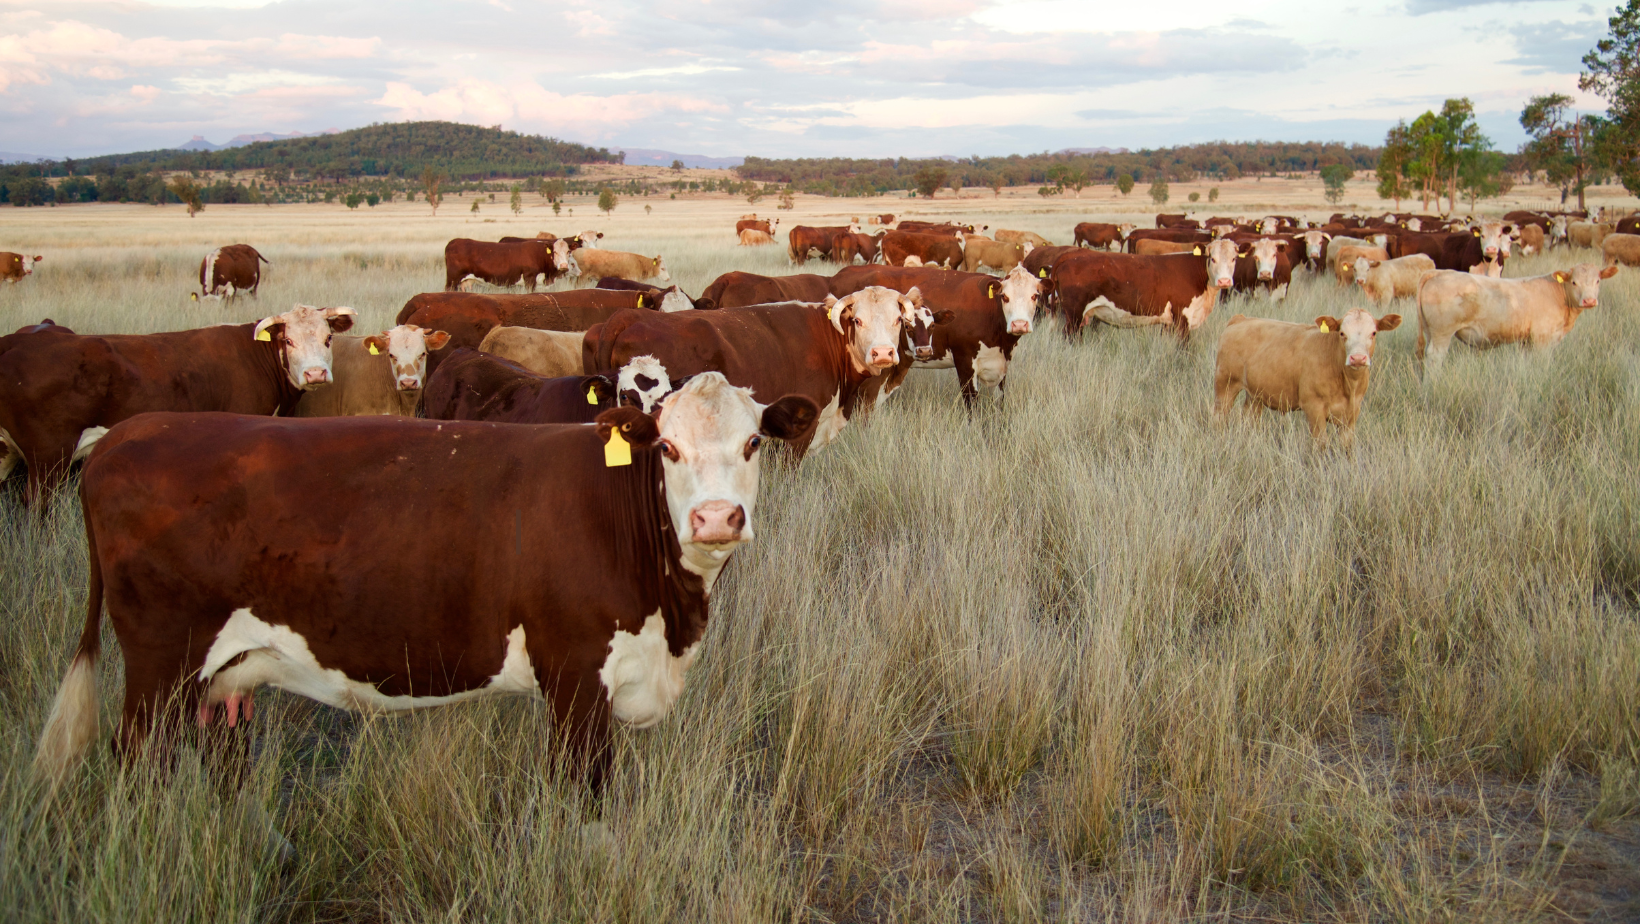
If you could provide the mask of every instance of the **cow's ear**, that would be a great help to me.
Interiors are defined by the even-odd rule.
[[[944,309],[933,314],[934,324],[946,324],[952,322],[956,316],[954,310],[948,309]]]
[[[1482,235],[1481,229],[1477,228],[1473,228],[1472,231],[1473,236],[1478,237]]]
[[[375,356],[387,352],[388,346],[386,339],[380,336],[374,335],[364,338],[363,343],[370,355]]]
[[[760,424],[761,431],[771,437],[784,440],[792,440],[800,438],[810,430],[819,416],[819,408],[813,400],[801,395],[787,395],[764,408],[761,415]]]
[[[272,341],[283,332],[284,323],[278,315],[260,319],[253,331],[253,339],[263,341]]]
[[[1203,256],[1203,250],[1199,245],[1192,248],[1192,254],[1196,256]]]
[[[617,384],[603,374],[583,377],[582,384],[590,402],[597,405],[618,404],[619,397]]]
[[[1390,314],[1382,317],[1377,320],[1377,330],[1382,331],[1390,331],[1398,328],[1402,321],[1402,317],[1398,314]]]
[[[1619,266],[1614,264],[1605,268],[1599,274],[1600,279],[1608,279],[1615,275],[1619,270]]]
[[[1553,275],[1556,282],[1564,284],[1569,279],[1569,275],[1563,271],[1556,271]]]
[[[1284,250],[1286,247],[1288,242],[1284,240],[1278,240],[1276,243],[1276,248],[1279,250]]]
[[[844,317],[852,315],[852,296],[839,299],[828,293],[825,303],[827,316],[837,331],[841,334],[846,334],[844,326]]]
[[[1318,316],[1315,320],[1319,330],[1326,332],[1337,332],[1342,328],[1339,320],[1331,316]]]
[[[425,340],[426,348],[429,352],[438,350],[443,348],[449,343],[451,336],[448,332],[440,331],[434,331],[425,335]]]
[[[655,418],[634,407],[618,407],[601,412],[595,419],[597,434],[601,442],[608,443],[613,430],[618,428],[625,442],[638,447],[647,446],[655,441],[659,436],[659,425]]]
[[[357,315],[356,311],[350,307],[334,307],[325,309],[325,317],[333,333],[343,333],[352,328]]]
[[[1375,261],[1369,260],[1367,264],[1369,268],[1376,268],[1382,264],[1382,261]]]
[[[696,310],[715,310],[718,306],[713,298],[702,296],[694,300],[694,306]]]

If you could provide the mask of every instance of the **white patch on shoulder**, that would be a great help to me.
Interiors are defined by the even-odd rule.
[[[999,388],[1007,373],[1008,360],[1000,347],[985,346],[981,341],[974,363],[974,376],[976,384],[992,389]]]
[[[848,422],[840,409],[840,389],[833,397],[826,407],[822,409],[819,419],[815,427],[815,435],[811,445],[815,450],[821,448],[833,441],[840,433]]]
[[[668,648],[663,615],[659,610],[647,617],[638,635],[617,629],[609,643],[610,652],[599,672],[599,677],[606,689],[612,713],[616,719],[641,729],[653,726],[667,715],[683,691],[686,673],[695,657],[699,643],[689,646],[681,656],[673,657]]]
[[[70,462],[79,461],[87,457],[98,440],[107,433],[109,428],[95,426],[87,428],[83,431],[71,456]]]
[[[484,686],[446,696],[386,696],[371,684],[350,679],[341,670],[320,666],[303,636],[286,626],[271,625],[255,617],[249,608],[235,609],[211,645],[199,674],[199,680],[208,684],[204,702],[216,705],[232,695],[249,693],[264,683],[338,708],[361,711],[401,711],[446,704],[498,693],[521,693],[543,698],[525,647],[525,633],[522,624],[509,633],[502,667]],[[223,666],[241,655],[245,657],[229,668]]]

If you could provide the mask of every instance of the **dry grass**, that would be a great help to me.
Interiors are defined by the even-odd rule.
[[[1186,348],[1147,333],[1106,331],[1073,345],[1050,329],[1021,344],[1005,402],[987,396],[966,414],[950,372],[920,373],[871,420],[798,467],[766,469],[757,543],[741,551],[720,585],[708,641],[675,714],[651,732],[623,732],[608,798],[596,807],[554,770],[561,759],[541,710],[523,702],[461,706],[393,719],[361,719],[278,694],[257,710],[253,774],[242,790],[225,790],[184,753],[174,772],[116,765],[102,748],[59,802],[42,808],[25,775],[32,746],[82,621],[84,542],[71,498],[39,527],[0,497],[0,904],[9,920],[732,921],[1437,921],[1630,920],[1640,914],[1640,541],[1635,461],[1640,455],[1639,277],[1625,272],[1603,287],[1602,303],[1554,353],[1455,351],[1438,381],[1418,383],[1410,322],[1382,343],[1355,452],[1315,453],[1297,417],[1214,430],[1209,416],[1213,343],[1232,312],[1305,319],[1353,304],[1328,281],[1299,283],[1288,302],[1223,305]],[[785,273],[783,254],[734,247],[728,229],[744,204],[656,202],[653,216],[624,204],[614,219],[472,223],[449,205],[436,221],[401,205],[369,212],[213,207],[191,222],[175,209],[0,210],[0,232],[48,256],[35,279],[0,290],[0,328],[51,317],[83,331],[140,331],[246,319],[296,301],[357,306],[369,327],[386,324],[408,295],[440,284],[439,247],[450,236],[603,226],[616,248],[661,253],[690,292],[730,267]],[[184,294],[205,245],[252,241],[274,260],[260,305],[194,306]],[[271,812],[299,849],[286,866],[265,859],[261,812]],[[1066,239],[1074,213],[1012,211],[1007,222]],[[896,204],[803,201],[799,213],[864,214]],[[105,731],[117,711],[118,657],[104,662]],[[1564,263],[1514,260],[1511,274]]]

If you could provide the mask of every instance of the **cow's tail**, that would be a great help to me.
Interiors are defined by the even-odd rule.
[[[53,792],[77,766],[97,734],[98,718],[97,662],[100,650],[100,628],[103,603],[103,582],[92,520],[88,515],[86,523],[90,569],[86,621],[77,648],[54,701],[42,732],[33,763],[35,778],[47,782]]]
[[[253,247],[251,249],[254,255],[263,263],[271,265],[271,261],[269,261],[264,257]]]

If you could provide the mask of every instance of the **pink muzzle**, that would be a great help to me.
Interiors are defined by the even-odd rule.
[[[690,514],[690,523],[694,543],[723,544],[739,541],[746,520],[743,506],[719,500],[704,503],[694,508]]]
[[[321,367],[313,367],[304,371],[304,382],[307,384],[324,384],[330,382],[330,373],[325,369]]]

